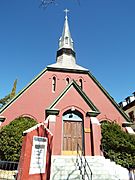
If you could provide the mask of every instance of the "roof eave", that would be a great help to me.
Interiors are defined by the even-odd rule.
[[[124,118],[127,122],[131,122],[130,118],[126,115],[126,114],[118,105],[115,101],[110,95],[103,87],[97,80],[89,71],[88,74],[93,80],[102,91],[108,98],[120,113]]]
[[[45,68],[42,72],[35,77],[29,84],[25,87],[12,99],[0,109],[0,113],[1,113],[12,103],[17,99],[18,99],[19,96],[20,98],[21,94],[22,94],[31,86],[33,85],[35,81],[43,75],[47,70],[47,68]]]
[[[50,71],[55,71],[59,72],[58,71],[62,72],[66,72],[77,73],[81,73],[86,74],[90,71],[86,69],[87,70],[83,70],[71,68],[72,69],[66,68],[52,67],[47,66],[47,70]]]

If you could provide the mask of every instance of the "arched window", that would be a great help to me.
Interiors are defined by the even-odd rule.
[[[65,43],[68,44],[68,37],[65,38]]]
[[[55,92],[56,90],[56,79],[55,75],[52,79],[52,92]]]
[[[62,119],[63,117],[63,121],[82,121],[83,120],[83,116],[79,111],[75,110],[71,110],[73,109],[67,111],[63,114]]]
[[[83,88],[83,83],[82,79],[79,79],[79,85],[82,90]]]
[[[66,81],[66,85],[68,85],[70,80],[67,76]]]

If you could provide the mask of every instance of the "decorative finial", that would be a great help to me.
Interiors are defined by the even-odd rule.
[[[69,11],[67,8],[64,10],[65,14],[66,19],[67,17],[67,15]]]

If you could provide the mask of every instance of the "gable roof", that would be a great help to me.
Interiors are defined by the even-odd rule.
[[[59,68],[47,67],[47,69],[51,71],[51,70],[54,71],[66,72],[77,73],[88,74],[89,76],[96,84],[105,95],[111,102],[119,112],[124,118],[126,121],[131,122],[130,118],[129,118],[125,112],[124,112],[122,108],[120,108],[120,107],[110,95],[103,87],[99,82],[92,74],[90,71],[86,71],[74,69],[75,70],[71,69],[73,70],[68,69],[64,69],[63,67],[63,69]]]
[[[114,97],[113,99],[110,95],[103,87],[97,80],[89,71],[88,74],[97,85],[107,97],[112,103],[119,112],[125,119],[126,120],[129,122],[131,122],[130,118],[129,118],[125,112],[124,112],[122,108],[120,108],[118,104],[115,102]]]
[[[60,101],[63,96],[64,98],[64,95],[72,88],[70,87],[74,87],[76,91],[80,94],[83,99],[87,104],[90,108],[91,110],[92,108],[92,112],[96,114],[100,114],[100,112],[97,107],[96,107],[85,93],[76,82],[77,81],[72,80],[66,87],[62,92],[53,102],[49,107],[47,110],[52,109],[53,109],[54,106]]]
[[[11,104],[17,99],[31,86],[36,82],[34,81],[37,81],[47,70],[47,68],[46,68],[42,70],[41,73],[38,74],[29,84],[25,87],[12,99],[0,109],[0,113],[1,113]]]
[[[126,114],[118,105],[115,101],[103,87],[97,80],[89,71],[77,70],[66,69],[56,68],[46,67],[48,68],[46,68],[39,74],[25,87],[12,99],[5,105],[0,109],[0,113],[1,113],[11,104],[17,99],[31,86],[48,70],[49,71],[58,71],[63,72],[78,73],[88,74],[91,79],[92,77],[92,79],[101,90],[107,97],[112,103],[119,112],[124,118],[125,120],[129,122],[131,121],[129,117]],[[76,84],[75,86],[74,84],[75,88],[77,84],[78,87],[77,83],[73,83]],[[70,85],[70,83],[68,87],[67,85],[67,89]],[[65,90],[66,92],[66,89]],[[85,95],[84,96],[85,98]]]

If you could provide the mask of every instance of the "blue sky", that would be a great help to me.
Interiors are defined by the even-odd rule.
[[[135,90],[134,76],[135,60],[135,0],[80,0],[80,4],[77,0],[56,0],[56,4],[48,6],[45,10],[39,8],[40,0],[0,0],[0,70],[1,74],[0,79],[0,98],[4,97],[11,91],[13,83],[16,78],[18,79],[17,92],[23,88],[49,64],[55,63],[56,52],[58,48],[58,40],[62,32],[64,20],[64,14],[63,10],[67,7],[70,11],[69,16],[69,22],[71,34],[74,41],[74,45],[77,57],[77,63],[89,69],[90,71],[117,102],[121,101],[126,97],[132,94]]]

